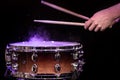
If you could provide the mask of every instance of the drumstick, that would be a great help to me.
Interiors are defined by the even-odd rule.
[[[42,0],[41,3],[55,9],[66,13],[70,14],[79,18],[81,18],[87,20],[90,18],[85,16],[74,12],[66,9],[62,7],[60,7],[51,3],[47,2]]]
[[[46,23],[50,24],[54,24],[67,25],[80,26],[84,26],[84,23],[74,22],[61,21],[48,20],[34,20],[34,22]]]

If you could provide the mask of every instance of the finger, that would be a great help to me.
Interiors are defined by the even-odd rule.
[[[86,21],[85,24],[84,28],[87,29],[88,29],[88,27],[92,24],[93,20],[89,19],[91,20]]]
[[[93,22],[89,28],[89,31],[92,31],[94,28],[95,30],[95,28],[98,24],[94,22],[94,24]]]
[[[95,32],[99,31],[102,26],[100,25],[98,25],[94,30]]]
[[[100,29],[100,31],[104,31],[107,27],[106,26],[102,26]]]

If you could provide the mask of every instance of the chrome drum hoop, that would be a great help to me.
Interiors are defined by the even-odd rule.
[[[62,74],[59,76],[52,74],[35,74],[27,73],[17,72],[14,74],[12,74],[13,77],[27,79],[28,80],[28,79],[32,80],[30,79],[35,80],[70,80],[72,75],[72,73],[68,73]]]
[[[9,51],[22,52],[62,52],[66,51],[64,52],[69,51],[76,51],[82,49],[83,45],[79,43],[75,42],[64,42],[56,41],[58,42],[52,41],[43,41],[41,42],[40,42],[36,45],[35,46],[32,42],[32,44],[29,42],[25,42],[11,43],[7,45],[7,49],[9,49]],[[52,45],[47,45],[46,47],[46,44],[50,44]],[[59,44],[63,44],[64,45],[59,45]]]

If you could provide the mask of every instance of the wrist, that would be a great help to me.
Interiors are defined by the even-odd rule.
[[[118,19],[119,17],[120,19],[120,3],[117,4],[108,8],[107,9],[108,13],[109,13],[111,18],[114,20]]]

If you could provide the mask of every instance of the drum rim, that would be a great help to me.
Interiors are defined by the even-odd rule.
[[[24,72],[25,73],[21,72],[15,72],[17,73],[13,73],[12,76],[18,78],[32,79],[38,79],[43,80],[44,79],[50,80],[48,79],[52,80],[50,79],[55,80],[61,79],[59,80],[63,79],[61,80],[66,79],[70,79],[72,76],[71,77],[72,73],[73,72],[67,73],[63,73],[58,76],[55,74],[38,74],[40,73],[35,74]],[[51,76],[52,77],[47,77],[47,76]],[[24,76],[23,77],[23,75],[24,75]],[[33,75],[33,76],[32,77],[32,75]],[[37,76],[38,76],[38,77],[37,78]],[[45,77],[46,77],[47,78],[45,78]]]
[[[61,41],[54,41],[55,43],[59,42],[57,43],[71,43],[72,45],[56,46],[24,46],[14,45],[17,43],[25,43],[28,41],[25,41],[21,42],[10,43],[7,45],[7,49],[9,49],[11,51],[15,51],[24,52],[22,51],[27,52],[37,52],[35,51],[41,52],[46,51],[51,52],[55,52],[59,51],[57,52],[62,51],[69,51],[78,50],[82,48],[83,46],[82,47],[81,43],[75,42]],[[52,41],[45,41],[48,42],[54,42]]]

